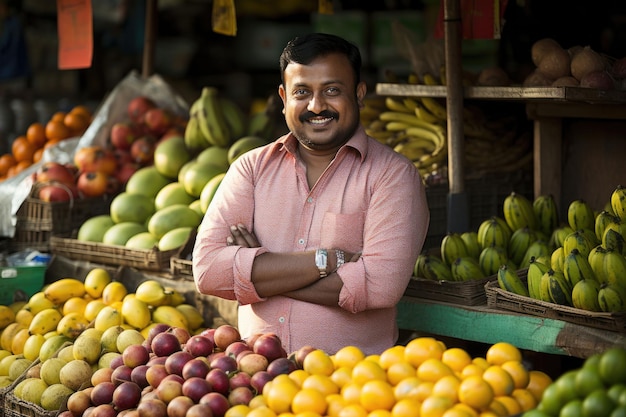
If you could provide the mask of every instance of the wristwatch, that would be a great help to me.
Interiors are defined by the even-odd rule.
[[[327,270],[327,266],[328,254],[326,249],[317,249],[315,253],[315,263],[317,267],[319,270],[320,278],[324,278],[328,275]]]

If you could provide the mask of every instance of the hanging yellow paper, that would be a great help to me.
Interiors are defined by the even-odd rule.
[[[214,32],[230,36],[235,36],[237,31],[236,14],[234,0],[213,0],[212,17],[212,28]]]
[[[319,0],[318,5],[318,12],[321,14],[332,14],[334,13],[333,4],[332,0]]]

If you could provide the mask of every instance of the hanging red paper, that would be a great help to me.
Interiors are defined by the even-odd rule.
[[[91,0],[57,0],[57,19],[59,44],[58,55],[58,69],[73,69],[88,68],[92,66],[93,50],[93,29]]]
[[[508,0],[459,0],[460,4],[460,17],[462,29],[462,35],[463,39],[500,39],[503,23],[503,18]],[[443,38],[444,34],[444,0],[440,0],[439,14],[436,25],[434,29],[434,34],[436,38]]]

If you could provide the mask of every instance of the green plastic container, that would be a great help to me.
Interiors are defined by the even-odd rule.
[[[32,295],[41,290],[43,286],[47,265],[35,265],[31,266],[0,267],[0,305],[9,305],[15,301],[28,300]]]

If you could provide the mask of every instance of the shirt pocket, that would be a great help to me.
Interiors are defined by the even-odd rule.
[[[330,248],[335,248],[357,253],[363,249],[363,242],[364,222],[365,214],[362,212],[358,213],[346,214],[327,212],[324,217],[321,234],[321,247]]]

